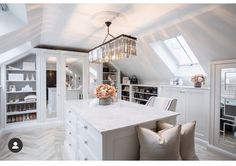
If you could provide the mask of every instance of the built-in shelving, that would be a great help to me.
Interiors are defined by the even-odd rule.
[[[33,93],[37,91],[34,90],[32,91],[7,91],[6,93],[12,94],[17,93]]]
[[[151,96],[158,96],[158,87],[155,85],[136,84],[121,84],[121,99],[124,100],[133,102],[141,104],[146,104],[146,103]]]
[[[36,80],[6,80],[6,82],[36,82]]]
[[[6,104],[5,108],[6,125],[11,124],[17,124],[25,122],[32,121],[32,122],[37,120],[37,90],[36,92],[37,87],[36,74],[37,76],[36,55],[34,54],[29,54],[17,60],[10,62],[7,64],[5,69],[6,73],[6,81],[5,79],[6,85],[5,93],[6,97],[5,104]]]
[[[36,103],[38,101],[21,101],[19,102],[9,102],[5,104],[10,105],[23,104],[27,104]]]
[[[25,111],[21,111],[9,112],[5,113],[8,115],[18,115],[22,114],[35,113],[38,111],[36,110],[29,110]]]
[[[109,63],[104,63],[103,65],[102,80],[103,78],[102,82],[105,84],[108,84],[115,87],[119,95],[119,86],[120,78],[119,78],[120,76],[119,71],[113,64]]]

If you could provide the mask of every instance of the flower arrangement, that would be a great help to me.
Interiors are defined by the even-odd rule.
[[[191,79],[191,80],[194,84],[195,87],[201,87],[202,83],[205,84],[205,79],[206,79],[204,75],[200,74],[196,74],[198,75],[194,75]]]
[[[197,74],[199,75],[194,75],[191,79],[192,82],[195,83],[199,82],[200,83],[205,83],[205,76],[201,75],[203,74]]]
[[[116,89],[114,87],[107,84],[102,84],[96,87],[96,97],[100,99],[103,99],[111,97],[115,97],[116,93]]]

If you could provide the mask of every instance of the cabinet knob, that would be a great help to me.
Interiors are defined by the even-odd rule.
[[[69,132],[69,136],[70,135],[73,133]]]
[[[71,110],[67,111],[70,113],[71,113]]]
[[[71,121],[68,122],[71,123]]]
[[[85,157],[84,160],[88,161],[87,160],[89,159]]]
[[[88,141],[84,141],[84,144],[88,144]]]
[[[72,145],[73,144],[69,144],[70,148]]]
[[[88,126],[83,126],[85,127],[83,128],[87,130],[88,128]]]

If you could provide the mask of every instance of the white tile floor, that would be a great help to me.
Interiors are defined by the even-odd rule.
[[[6,134],[0,136],[0,160],[66,160],[63,156],[63,146],[64,134],[64,130],[61,126],[56,128],[44,129],[31,130],[22,132],[22,131],[16,133],[12,133]],[[229,158],[227,158],[218,154],[208,151],[204,146],[197,144],[196,145],[196,153],[200,160],[229,160]],[[25,145],[20,153],[13,153],[8,150],[7,143],[9,139],[9,138],[17,137],[21,139]]]

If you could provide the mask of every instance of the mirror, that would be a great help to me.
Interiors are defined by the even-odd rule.
[[[66,100],[74,100],[83,99],[83,64],[80,58],[66,58],[65,69],[66,69],[65,74],[66,72],[66,83],[65,81],[66,87]]]
[[[46,116],[48,118],[56,118],[57,116],[57,57],[55,57],[51,56],[47,58],[46,67],[46,107],[47,111]]]
[[[221,92],[220,115],[219,119],[220,123],[219,122],[220,128],[219,139],[219,143],[232,148],[236,146],[236,68],[223,68],[225,69],[221,69]]]

